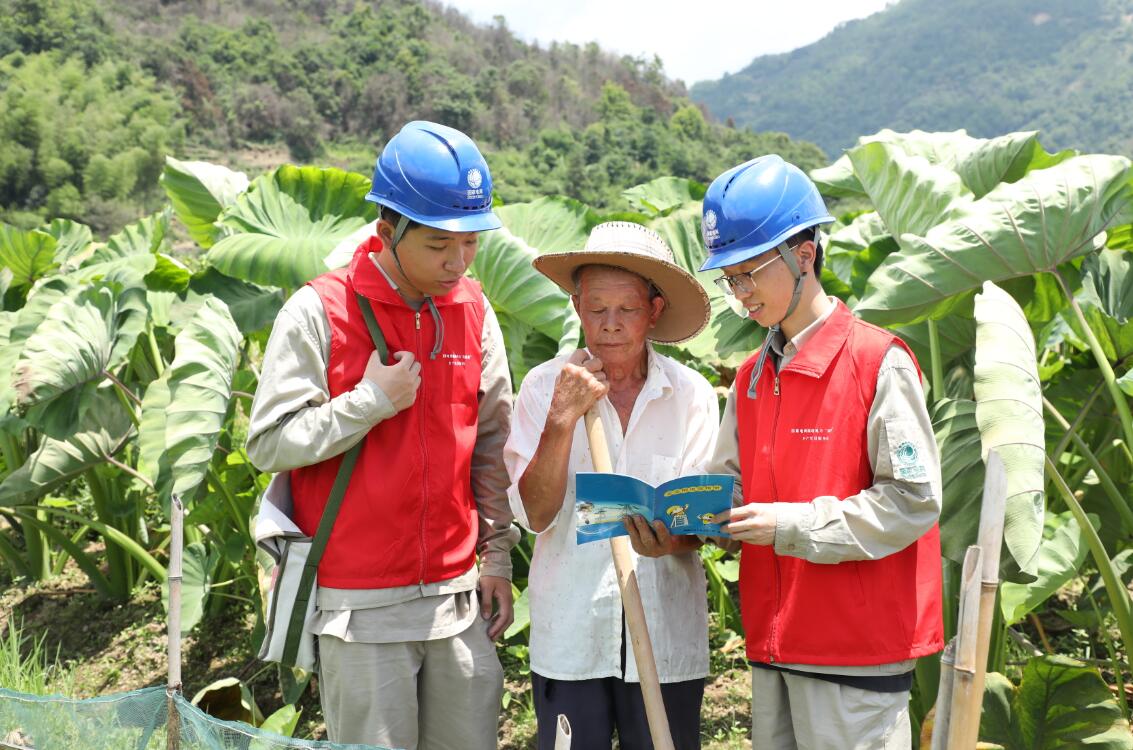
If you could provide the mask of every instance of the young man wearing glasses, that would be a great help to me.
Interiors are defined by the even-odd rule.
[[[753,750],[876,748],[909,748],[911,743],[908,702],[915,659],[942,649],[940,545],[937,524],[941,499],[939,461],[916,362],[908,347],[894,334],[856,319],[842,302],[826,295],[820,281],[822,254],[818,226],[832,220],[814,184],[796,167],[771,154],[740,165],[719,176],[706,192],[702,225],[708,257],[701,270],[721,269],[725,275],[716,282],[741,302],[749,317],[768,329],[763,346],[739,370],[727,402],[711,470],[736,474],[743,494],[725,515],[729,536],[741,542],[740,596],[752,682]]]

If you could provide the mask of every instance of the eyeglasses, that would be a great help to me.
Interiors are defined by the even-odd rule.
[[[741,293],[752,293],[757,286],[753,276],[764,268],[782,257],[778,252],[774,257],[750,271],[718,277],[714,281],[724,294],[729,295]]]

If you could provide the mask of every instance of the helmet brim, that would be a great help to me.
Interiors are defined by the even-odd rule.
[[[366,200],[385,206],[419,224],[444,231],[457,232],[475,232],[499,229],[503,224],[490,208],[483,211],[478,211],[443,219],[437,217],[423,215],[398,202],[372,192],[366,196]]]
[[[773,249],[791,236],[809,227],[831,222],[835,220],[832,216],[826,215],[815,219],[805,227],[792,227],[769,241],[755,245],[745,245],[732,248],[728,250],[711,254],[698,270],[702,272],[740,263],[747,261]]]

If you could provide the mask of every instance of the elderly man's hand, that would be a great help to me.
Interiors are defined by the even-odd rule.
[[[723,524],[722,528],[733,540],[758,545],[773,545],[775,540],[776,516],[773,504],[768,503],[751,503],[732,508],[716,515],[714,521]]]
[[[670,533],[664,522],[657,520],[651,524],[642,516],[634,514],[623,517],[623,525],[627,530],[632,547],[638,555],[657,558],[666,555],[694,551],[702,545],[698,537],[692,536],[677,536]]]
[[[572,425],[580,418],[599,400],[606,395],[609,386],[601,359],[590,357],[586,350],[576,350],[567,360],[556,381],[547,420],[555,419]]]

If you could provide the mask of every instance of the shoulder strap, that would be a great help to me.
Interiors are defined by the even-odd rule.
[[[297,656],[304,627],[307,608],[309,603],[318,566],[325,551],[329,537],[349,484],[353,470],[365,440],[365,436],[347,451],[344,455],[324,509],[301,575],[287,628],[287,633],[281,661],[284,665],[294,665]],[[378,325],[370,300],[355,292],[356,297],[377,352],[383,361],[388,361],[388,349],[382,331]]]

